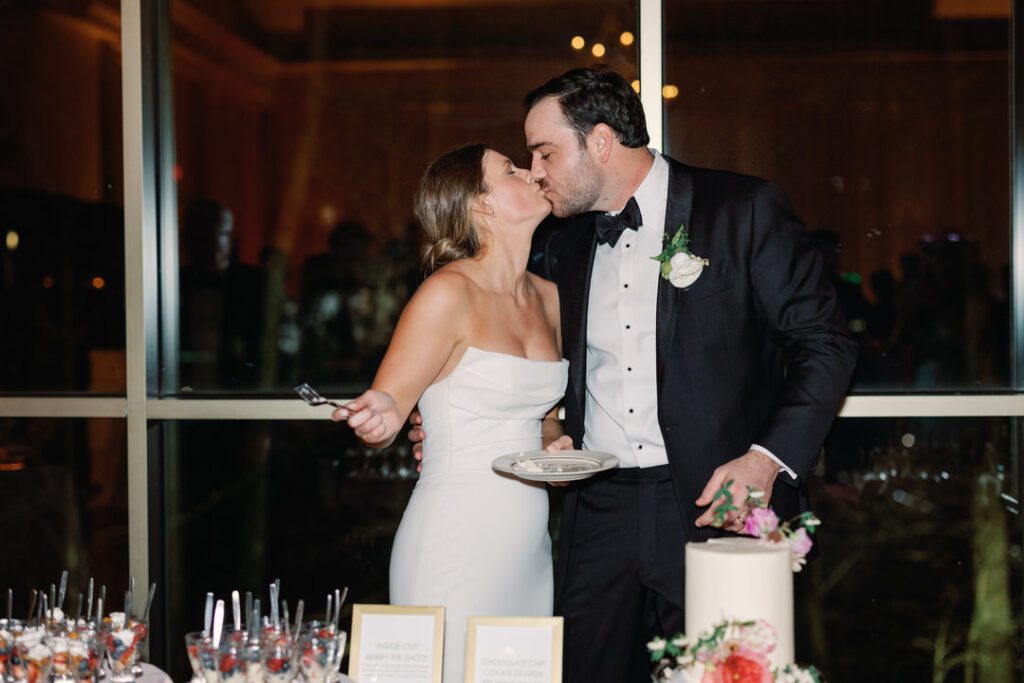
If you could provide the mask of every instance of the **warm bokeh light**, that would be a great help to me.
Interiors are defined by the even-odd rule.
[[[91,283],[94,289],[103,289],[105,286],[105,281],[101,276],[96,276],[92,279]]]
[[[679,90],[677,86],[669,84],[663,85],[663,97],[666,99],[673,99],[677,97],[679,93]]]
[[[13,230],[11,230],[6,233],[6,246],[9,251],[14,251],[18,248],[20,241],[18,233]]]
[[[593,56],[599,58],[603,57],[606,52],[605,46],[600,43],[595,43],[592,47],[591,51]]]
[[[634,91],[638,94],[640,93],[640,82],[639,80],[636,80],[632,81],[631,85]]]
[[[577,35],[571,39],[571,45],[575,50],[580,50],[584,47],[586,43],[585,39],[581,36]]]
[[[332,226],[336,223],[338,215],[337,209],[333,205],[327,204],[322,207],[320,213],[320,218],[322,223],[327,226]]]
[[[51,276],[48,275],[43,277],[42,282],[42,286],[47,289],[53,288],[55,284],[55,279]]]
[[[620,34],[619,39],[620,43],[625,46],[628,46],[633,44],[635,40],[635,37],[633,33],[628,31],[625,31]]]

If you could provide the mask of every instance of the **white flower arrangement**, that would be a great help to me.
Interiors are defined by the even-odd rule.
[[[671,239],[665,236],[665,246],[660,254],[651,258],[661,263],[660,272],[661,276],[677,288],[685,288],[691,286],[700,276],[704,268],[709,265],[708,259],[696,256],[689,250],[689,236],[684,226],[682,224]]]

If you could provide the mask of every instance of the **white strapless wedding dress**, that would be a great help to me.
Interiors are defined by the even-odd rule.
[[[492,471],[491,462],[499,456],[518,451],[538,450],[541,446],[541,420],[563,396],[567,381],[568,361],[539,361],[469,347],[451,374],[427,388],[418,404],[426,434],[422,471],[397,531],[390,566],[390,596],[392,604],[445,606],[444,683],[462,683],[468,616],[548,616],[552,614],[553,578],[546,485],[527,482]]]

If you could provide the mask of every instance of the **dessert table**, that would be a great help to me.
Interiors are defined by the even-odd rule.
[[[143,672],[142,676],[137,678],[137,683],[174,683],[166,672],[151,664],[144,662],[141,665]],[[340,674],[340,678],[338,679],[338,683],[355,683],[355,681],[344,674]]]

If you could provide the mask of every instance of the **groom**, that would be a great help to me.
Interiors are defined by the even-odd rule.
[[[533,269],[559,285],[564,354],[571,362],[565,403],[567,436],[559,444],[613,453],[621,460],[619,470],[570,486],[566,496],[556,577],[556,613],[565,616],[566,683],[629,683],[648,679],[650,667],[644,643],[656,633],[671,635],[683,629],[685,544],[721,533],[710,527],[712,494],[731,479],[736,500],[744,500],[747,485],[766,491],[781,519],[797,514],[804,504],[801,491],[847,388],[856,354],[830,285],[797,217],[777,187],[753,177],[686,166],[650,150],[642,104],[628,83],[614,71],[596,68],[571,70],[527,94],[525,132],[532,159],[531,172],[562,221],[536,238]],[[673,281],[664,278],[654,258],[680,230],[688,236],[690,257],[677,257]],[[745,509],[725,520],[727,530],[741,531]]]

